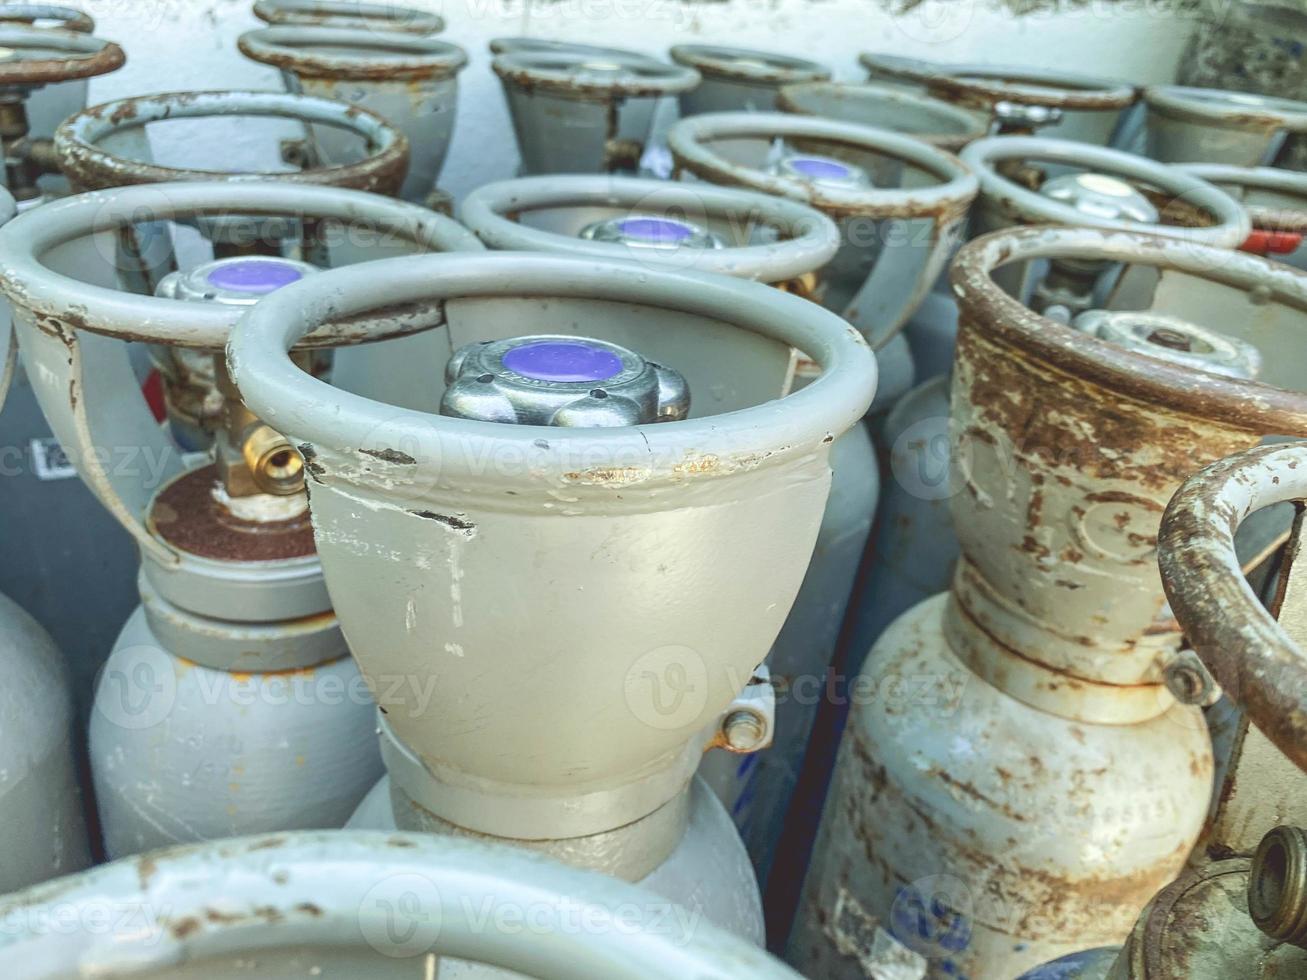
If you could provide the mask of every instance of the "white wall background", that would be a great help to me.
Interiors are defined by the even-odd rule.
[[[441,12],[449,24],[442,37],[466,48],[471,62],[460,77],[462,88],[454,142],[440,185],[458,197],[482,183],[512,176],[518,161],[498,81],[489,68],[488,39],[499,35],[524,34],[622,46],[662,56],[672,43],[700,40],[799,54],[829,64],[838,79],[863,79],[856,57],[860,51],[872,50],[947,60],[976,60],[1068,68],[1143,82],[1170,81],[1192,23],[1175,9],[1179,0],[1097,0],[1017,15],[992,0],[923,0],[906,13],[894,14],[877,0],[410,0],[407,5]],[[91,82],[91,102],[163,91],[234,88],[280,88],[277,71],[246,60],[236,49],[236,36],[260,24],[249,11],[251,0],[61,0],[81,7],[97,18],[99,35],[122,44],[129,58],[125,68]],[[239,166],[240,145],[235,144],[218,167]]]

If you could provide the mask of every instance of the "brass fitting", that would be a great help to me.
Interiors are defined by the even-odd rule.
[[[223,424],[217,435],[216,459],[219,473],[228,496],[235,498],[264,494],[287,496],[302,492],[304,487],[303,461],[298,452],[285,437],[257,417],[246,407],[228,373],[224,355],[216,353],[214,360],[216,385],[224,399]]]
[[[1298,827],[1280,826],[1267,833],[1258,846],[1253,858],[1249,879],[1247,901],[1250,915],[1259,929],[1272,939],[1307,949],[1307,832]]]

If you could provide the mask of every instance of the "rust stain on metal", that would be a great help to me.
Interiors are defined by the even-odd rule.
[[[156,496],[147,519],[147,527],[157,536],[180,550],[199,556],[221,560],[250,561],[271,561],[305,557],[315,553],[312,526],[307,512],[289,520],[270,522],[255,522],[238,518],[214,498],[213,489],[219,480],[216,464],[210,464],[179,476]]]
[[[373,450],[359,447],[358,452],[382,461],[399,465],[416,465],[417,461],[413,456],[398,450],[386,448]]]
[[[410,146],[404,134],[375,113],[353,106],[341,110],[339,120],[329,120],[296,107],[331,105],[327,100],[284,93],[251,93],[236,91],[218,91],[141,96],[91,107],[65,120],[57,129],[53,140],[63,174],[78,190],[95,190],[179,180],[267,180],[335,186],[392,195],[398,191],[408,171]],[[81,132],[100,129],[89,125],[91,120],[106,120],[112,128],[168,118],[199,118],[219,114],[269,116],[324,123],[366,119],[370,126],[358,129],[360,138],[367,140],[371,155],[355,163],[286,172],[238,173],[163,166],[151,162],[114,155],[82,137]],[[253,103],[242,112],[219,112],[223,99],[236,100],[257,95],[265,105],[256,108]],[[211,103],[215,107],[211,113],[178,111]],[[386,134],[385,146],[376,143],[378,133]],[[275,110],[265,103],[281,103]]]

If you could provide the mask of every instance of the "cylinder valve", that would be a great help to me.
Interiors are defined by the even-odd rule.
[[[574,427],[618,427],[684,419],[689,411],[690,393],[682,375],[615,344],[583,337],[541,335],[470,344],[457,351],[446,366],[447,389],[441,403],[441,414],[462,418],[519,424]]]
[[[171,386],[199,387],[199,401],[220,400],[223,422],[218,437],[217,463],[228,500],[264,494],[291,496],[303,488],[303,461],[297,452],[282,435],[248,411],[228,378],[222,354],[156,344],[155,359]],[[264,296],[319,270],[308,263],[277,257],[235,257],[208,262],[190,270],[171,272],[161,280],[155,294],[166,298],[241,306],[252,305]],[[169,392],[185,400],[187,392]]]
[[[866,171],[856,165],[829,157],[811,154],[801,154],[787,153],[777,160],[772,169],[773,174],[798,179],[829,188],[860,189],[872,187],[872,183]]]
[[[592,222],[581,230],[578,237],[596,241],[618,243],[640,248],[671,249],[686,248],[699,249],[724,247],[718,236],[688,221],[655,215],[636,214],[628,216]]]

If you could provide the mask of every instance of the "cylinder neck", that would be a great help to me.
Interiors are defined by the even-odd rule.
[[[382,756],[391,780],[396,819],[401,829],[440,830],[525,843],[586,867],[621,868],[610,872],[636,880],[663,861],[678,844],[687,826],[686,794],[709,737],[705,736],[682,747],[680,751],[620,780],[600,786],[582,786],[551,796],[529,786],[498,784],[429,762],[398,739],[383,713],[378,717]]]

